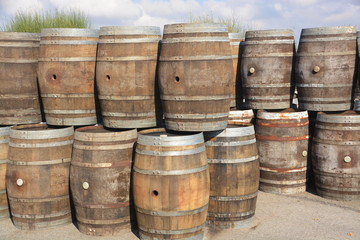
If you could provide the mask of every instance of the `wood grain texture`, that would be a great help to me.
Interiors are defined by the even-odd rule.
[[[6,178],[6,172],[8,153],[9,140],[10,130],[10,126],[8,127],[0,127],[0,219],[8,218],[9,216],[9,210],[7,197],[6,190],[6,186],[5,182]]]

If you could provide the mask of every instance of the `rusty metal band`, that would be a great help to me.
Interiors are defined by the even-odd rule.
[[[304,52],[298,53],[295,55],[298,57],[308,57],[325,56],[337,56],[356,55],[356,53],[355,49],[352,51],[334,52],[321,52],[303,53]]]
[[[73,127],[66,127],[68,128],[58,129],[53,129],[34,131],[30,131],[18,129],[11,129],[10,132],[10,138],[20,139],[35,140],[39,140],[43,139],[43,140],[59,138],[72,136],[74,134],[74,130]]]
[[[132,149],[134,145],[134,143],[120,144],[113,145],[115,144],[109,145],[83,145],[78,143],[74,143],[76,144],[73,144],[73,148],[76,149],[93,151],[106,150],[117,150],[128,149]]]
[[[86,204],[82,202],[74,202],[74,204],[76,207],[92,209],[113,209],[127,207],[131,206],[129,201],[125,201],[125,202],[114,203],[102,204]]]
[[[250,157],[247,158],[231,159],[214,159],[208,158],[208,163],[211,164],[233,164],[249,162],[254,161],[258,159],[258,155]]]
[[[42,45],[97,45],[98,43],[98,41],[90,40],[41,40],[40,43]]]
[[[272,112],[262,111],[258,111],[257,116],[257,118],[267,120],[291,120],[308,119],[308,113],[307,111],[293,112]]]
[[[211,42],[229,42],[229,38],[227,37],[219,37],[210,36],[206,37],[189,37],[173,38],[169,38],[162,40],[162,44],[173,43],[184,43],[201,42],[206,42],[204,43]]]
[[[189,233],[191,233],[196,232],[201,230],[205,227],[205,223],[204,223],[201,225],[193,228],[178,230],[170,230],[152,229],[148,229],[141,226],[138,226],[138,228],[142,231],[154,234],[158,234],[175,235]]]
[[[208,169],[208,165],[206,163],[206,165],[196,168],[180,170],[150,170],[137,168],[135,165],[133,168],[133,170],[138,173],[148,175],[161,175],[165,176],[176,175],[182,175],[198,173],[204,171]]]
[[[345,141],[333,140],[329,140],[321,139],[313,137],[313,142],[324,144],[331,145],[338,145],[347,146],[347,145],[351,146],[355,146],[360,145],[360,141]]]
[[[154,43],[158,44],[161,40],[161,39],[160,35],[158,38],[131,38],[109,39],[100,38],[98,42],[100,43],[98,44],[125,44],[130,43],[128,44],[141,43]]]
[[[137,143],[142,145],[153,146],[186,146],[199,144],[204,143],[203,133],[198,133],[190,135],[188,135],[168,136],[166,132],[163,132],[159,135],[155,136],[143,134],[141,132],[138,134],[138,138]]]
[[[296,86],[298,87],[307,88],[305,87],[317,88],[315,87],[324,88],[329,88],[346,87],[352,87],[352,84],[346,84],[330,83],[323,84],[307,83],[297,83]]]
[[[234,137],[241,137],[250,136],[255,134],[255,131],[253,125],[248,126],[242,127],[241,126],[234,128],[227,128],[224,130],[217,131],[207,132],[204,133],[204,136],[208,138],[209,137],[219,137],[223,138]]]
[[[290,102],[290,95],[286,95],[272,96],[268,95],[270,96],[244,96],[245,101],[246,99],[253,100],[289,100]]]
[[[43,57],[38,59],[39,62],[94,62],[96,61],[96,57]]]
[[[41,94],[41,97],[44,98],[94,98],[94,93],[68,93],[64,94],[60,93],[56,93],[52,94],[48,93],[49,94]]]
[[[101,114],[102,116],[113,117],[152,117],[156,116],[155,109],[153,110],[155,111],[147,112],[134,112],[130,113],[116,112],[102,112]]]
[[[315,126],[316,129],[334,130],[343,131],[358,131],[360,130],[360,126],[334,126],[322,125],[318,122]]]
[[[210,195],[209,200],[214,201],[226,201],[224,202],[231,201],[241,201],[256,198],[258,194],[258,191],[255,191],[257,192],[251,194],[238,196],[211,196]]]
[[[323,114],[321,113],[317,115],[317,119],[315,119],[319,122],[334,123],[350,123],[348,124],[356,123],[360,123],[360,115],[357,114],[353,115],[345,115],[327,114]]]
[[[256,84],[252,83],[246,84],[247,83],[242,83],[242,87],[247,88],[270,88],[277,87],[277,88],[284,87],[292,87],[292,84],[291,83],[287,83],[271,84],[266,84],[268,83],[260,84]]]
[[[167,34],[172,34],[183,33],[181,34],[188,33],[210,33],[214,32],[215,33],[222,32],[227,35],[228,35],[228,29],[226,25],[225,24],[215,23],[206,24],[188,23],[182,23],[180,24],[168,24],[164,26],[164,36],[165,38]]]
[[[208,204],[205,205],[199,208],[185,211],[156,211],[140,208],[136,206],[135,209],[136,211],[140,213],[149,215],[153,216],[172,217],[183,216],[187,216],[196,214],[204,212],[206,212],[208,208]]]
[[[285,168],[272,168],[260,167],[260,170],[263,171],[279,173],[284,173],[301,172],[306,172],[307,168],[306,166],[304,167],[296,168],[288,169],[290,168],[283,169]]]
[[[115,128],[145,128],[156,127],[156,120],[154,117],[145,119],[138,120],[124,119],[115,120],[110,117],[104,116],[103,115],[103,120],[104,124],[106,127]]]
[[[256,45],[269,44],[273,45],[284,44],[288,44],[292,45],[296,42],[295,41],[293,38],[292,40],[286,39],[280,39],[278,40],[245,40],[245,46],[248,45]]]
[[[260,184],[263,183],[278,185],[290,185],[305,184],[306,182],[306,178],[297,180],[291,180],[293,181],[289,180],[290,181],[284,180],[272,180],[268,179],[260,178]]]
[[[19,148],[38,148],[55,147],[64,146],[68,145],[72,145],[73,144],[73,140],[66,140],[68,141],[63,141],[47,143],[34,143],[30,144],[22,143],[14,143],[10,141],[9,144],[10,147]]]
[[[8,42],[1,40],[0,41],[0,47],[8,47],[25,48],[36,48],[40,47],[40,44],[37,42],[14,42],[10,41]]]
[[[157,57],[156,55],[154,56],[135,56],[117,57],[97,57],[97,61],[100,62],[105,62],[110,61],[114,62],[129,61],[157,61]]]
[[[72,126],[70,125],[90,125],[95,124],[97,123],[97,119],[94,113],[94,116],[90,117],[76,117],[78,118],[72,117],[55,117],[45,116],[46,118],[47,123],[51,125]]]
[[[229,95],[219,95],[195,96],[178,96],[164,95],[160,95],[161,100],[167,100],[192,101],[204,101],[209,100],[207,101],[220,100],[227,100],[231,98],[233,96]]]
[[[57,212],[50,214],[20,214],[14,213],[12,210],[11,214],[13,217],[25,219],[38,219],[51,218],[64,216],[70,214],[71,212],[70,210],[66,210],[66,211]]]
[[[99,220],[87,219],[80,217],[77,214],[76,219],[81,223],[86,224],[103,225],[108,225],[110,226],[116,224],[126,223],[130,223],[130,216],[129,216],[113,219]]]
[[[218,140],[214,141],[208,141],[205,143],[207,147],[208,146],[220,146],[224,147],[239,146],[249,145],[257,142],[255,138],[253,139],[241,141],[228,141],[222,142]]]
[[[232,56],[230,55],[225,56],[215,55],[198,55],[194,56],[160,56],[159,61],[190,61],[215,60],[232,60]]]
[[[81,114],[96,113],[96,110],[94,109],[78,109],[74,110],[44,110],[45,113],[56,114],[56,115],[59,114],[59,115],[64,114]]]
[[[288,123],[267,123],[259,121],[257,121],[256,124],[256,126],[269,127],[289,128],[296,127],[308,126],[309,125],[309,121],[302,122]],[[286,120],[285,117],[284,120]]]
[[[270,57],[268,58],[275,57],[292,57],[294,56],[293,52],[286,52],[288,53],[284,52],[286,53],[270,53],[254,54],[244,54],[243,53],[242,58],[265,58]]]
[[[21,59],[17,58],[8,58],[0,57],[0,63],[25,63],[23,64],[32,63],[38,63],[38,59],[29,59],[19,58]]]
[[[71,163],[72,166],[80,167],[95,168],[110,168],[127,167],[131,167],[131,161],[109,162],[111,163],[91,163],[79,162],[75,162],[74,159]]]
[[[72,158],[64,158],[62,159],[47,160],[43,161],[34,161],[28,162],[13,160],[9,160],[9,162],[8,163],[12,165],[23,166],[41,166],[46,165],[44,166],[51,165],[67,163],[70,163],[71,159]]]
[[[75,28],[46,28],[41,30],[41,38],[46,37],[90,37],[88,38],[92,37],[96,38],[99,36],[100,30],[96,29]]]
[[[286,136],[281,137],[277,136],[264,136],[256,134],[256,138],[257,140],[270,141],[296,141],[307,140],[309,139],[309,135],[303,136],[286,137]]]
[[[105,26],[100,28],[100,36],[104,36],[111,35],[111,36],[116,35],[143,35],[155,35],[161,37],[160,27],[154,26]]]
[[[0,164],[6,164],[10,161],[7,159],[2,159],[1,161],[0,159]]]
[[[106,95],[98,95],[98,98],[101,100],[130,100],[128,101],[135,100],[153,100],[156,98],[152,95],[153,96],[122,96]]]
[[[208,212],[207,216],[209,217],[222,218],[227,218],[231,217],[232,218],[239,217],[243,217],[247,216],[252,215],[255,213],[255,210],[250,210],[250,211],[239,213],[233,213],[235,212],[227,213],[216,213]]]
[[[203,113],[193,114],[178,114],[164,113],[164,117],[166,118],[177,119],[214,119],[223,118],[227,118],[229,113],[227,112],[225,113],[214,113],[216,114],[208,113],[210,114],[206,113],[202,114]]]
[[[319,170],[315,168],[313,168],[314,173],[317,175],[326,176],[336,178],[352,178],[350,179],[359,178],[360,180],[360,174],[356,174],[346,173],[342,172],[341,174],[333,172],[326,172]]]
[[[66,200],[70,200],[69,197],[69,195],[65,195],[63,196],[56,197],[42,198],[19,198],[8,196],[9,200],[16,202],[29,203],[33,203],[50,202],[61,201]]]

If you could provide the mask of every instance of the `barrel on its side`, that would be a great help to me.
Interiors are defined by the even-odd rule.
[[[301,33],[298,51],[297,52],[295,71],[299,105],[300,109],[315,111],[338,111],[349,110],[351,107],[352,91],[354,76],[356,53],[356,26],[343,26],[341,27],[331,27],[303,29]]]
[[[38,69],[40,90],[47,124],[62,126],[73,126],[94,124],[97,122],[95,106],[95,64],[99,30],[87,29],[57,28],[42,29],[41,35],[39,61]]]
[[[13,223],[18,228],[31,230],[62,225],[71,223],[71,215],[69,193],[69,172],[74,131],[72,127],[60,129],[52,129],[44,124],[37,124],[33,125],[25,125],[12,127],[10,131],[10,137],[8,157],[8,163],[6,175],[6,184]]]
[[[318,113],[315,127],[315,131],[313,139],[312,154],[313,169],[315,177],[315,184],[317,193],[323,197],[338,200],[360,200],[360,114],[351,111],[347,111],[339,114],[327,114],[322,112]]]
[[[257,194],[259,186],[259,163],[254,128],[252,124],[245,124],[239,125],[231,124],[224,131],[208,132],[204,133],[210,176],[210,196],[207,220],[207,225],[211,227],[226,228],[237,228],[249,224],[255,213]]]
[[[4,32],[0,32],[0,103],[0,125],[7,125],[24,124],[37,123],[41,122],[41,115],[39,101],[37,82],[37,68],[39,52],[39,47],[40,35],[36,33]]]
[[[112,131],[104,129],[103,126],[92,126],[88,127],[78,128],[75,132],[70,174],[70,180],[71,190],[76,212],[76,216],[79,230],[83,233],[90,235],[105,236],[118,234],[121,229],[126,228],[130,228],[130,178],[133,149],[137,136],[136,130]]]
[[[7,198],[5,181],[6,179],[6,172],[8,153],[9,138],[10,130],[10,126],[8,127],[0,127],[0,219],[7,218],[9,217],[9,210]]]
[[[288,109],[278,112],[270,112],[262,110],[257,112],[256,127],[256,136],[260,162],[260,190],[273,193],[290,194],[304,192],[306,188],[307,154],[308,154],[308,127],[309,123],[307,111],[302,111],[296,112],[292,109]]]
[[[167,132],[163,129],[152,129],[139,132],[135,155],[135,159],[133,171],[133,186],[135,206],[137,221],[141,239],[202,239],[203,237],[209,199],[209,173],[203,135],[202,133],[190,134],[175,134]]]
[[[230,47],[232,56],[234,71],[234,79],[233,94],[234,98],[231,100],[230,107],[241,106],[243,98],[242,100],[240,85],[241,76],[240,75],[240,64],[241,58],[244,42],[244,37],[242,33],[229,33],[229,35]]]

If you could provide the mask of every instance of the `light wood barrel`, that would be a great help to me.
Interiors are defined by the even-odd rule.
[[[6,175],[6,184],[12,218],[14,224],[17,228],[33,230],[37,229],[57,226],[70,223],[72,222],[71,216],[69,192],[69,172],[74,131],[72,127],[60,129],[52,129],[44,124],[36,124],[34,125],[25,125],[12,127],[10,131],[10,137],[8,157],[8,163]]]
[[[136,129],[120,131],[107,130],[100,126],[91,126],[76,129],[75,133],[70,173],[70,181],[72,196],[74,202],[78,227],[81,232],[88,235],[105,236],[118,234],[122,228],[130,228],[130,180],[131,166],[134,146],[137,137],[137,133]]]
[[[241,123],[253,123],[254,119],[254,114],[252,109],[244,110],[239,110],[235,108],[231,108],[229,112],[229,115],[228,120],[229,124],[232,123],[236,124]]]
[[[40,35],[36,33],[0,32],[0,100],[1,104],[0,109],[0,125],[7,125],[22,124],[37,123],[41,122],[41,115],[39,101],[37,82],[37,76],[36,72],[38,63]]]
[[[356,56],[356,26],[343,26],[341,27],[328,27],[303,29],[301,33],[298,51],[297,52],[295,73],[298,92],[299,109],[315,111],[339,111],[351,109],[351,103],[353,82]]]
[[[360,200],[360,114],[351,111],[347,111],[342,113],[327,114],[322,112],[318,113],[316,121],[314,137],[313,136],[312,155],[313,169],[315,177],[316,192],[323,197],[342,201],[347,200]]]
[[[254,126],[250,123],[246,124],[234,124],[230,125],[223,131],[208,132],[204,133],[206,149],[208,160],[210,176],[210,196],[207,220],[207,226],[214,228],[236,228],[248,225],[251,221],[255,213],[257,195],[259,186],[259,163],[255,135]]]
[[[160,97],[162,101],[165,120],[166,129],[181,131],[212,131],[226,129],[229,108],[232,97],[233,81],[233,65],[227,28],[225,24],[205,24],[185,23],[183,24],[175,24],[165,25],[159,60],[159,71]]]
[[[209,199],[209,173],[203,135],[202,133],[190,134],[175,134],[167,132],[163,129],[152,129],[139,132],[135,155],[135,160],[133,170],[133,187],[136,215],[141,239],[203,239],[206,218]]]
[[[95,87],[95,67],[99,30],[85,29],[59,28],[51,28],[41,30],[40,51],[38,73],[40,90],[47,124],[60,126],[83,125],[90,125],[96,123],[95,97],[94,93]]]
[[[285,194],[292,194],[306,191],[306,178],[309,132],[308,127],[309,123],[307,111],[302,111],[296,112],[292,109],[287,109],[279,112],[271,112],[263,110],[258,111],[256,121],[256,136],[260,162],[260,190],[267,192]]]
[[[234,98],[231,101],[230,106],[233,107],[242,105],[242,99],[240,85],[241,85],[240,80],[241,80],[240,71],[240,64],[239,59],[241,62],[241,57],[243,49],[244,43],[244,35],[241,33],[229,33],[229,35],[230,47],[232,56],[234,71],[234,79],[233,94]]]
[[[243,105],[247,108],[258,109],[280,109],[289,108],[291,102],[294,89],[294,84],[292,78],[293,59],[295,50],[294,32],[289,29],[282,29],[280,30],[265,30],[247,31],[245,37],[245,43],[242,55],[241,63],[242,89],[242,94],[245,101]]]
[[[100,31],[96,71],[96,80],[99,93],[99,99],[101,107],[101,112],[105,126],[113,128],[144,128],[156,126],[156,107],[155,100],[156,86],[155,81],[159,43],[161,39],[160,27],[144,26],[115,26],[113,27],[101,27]]]
[[[6,168],[7,164],[9,139],[10,131],[10,126],[6,127],[0,127],[0,219],[7,218],[9,217],[9,210],[7,198],[5,181],[6,179]]]

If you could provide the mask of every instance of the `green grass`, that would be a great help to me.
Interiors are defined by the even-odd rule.
[[[16,32],[35,32],[40,33],[42,28],[90,28],[91,24],[89,18],[82,12],[78,10],[57,10],[52,11],[38,11],[32,12],[18,11],[13,18],[10,19],[8,23],[0,27],[1,31]]]

